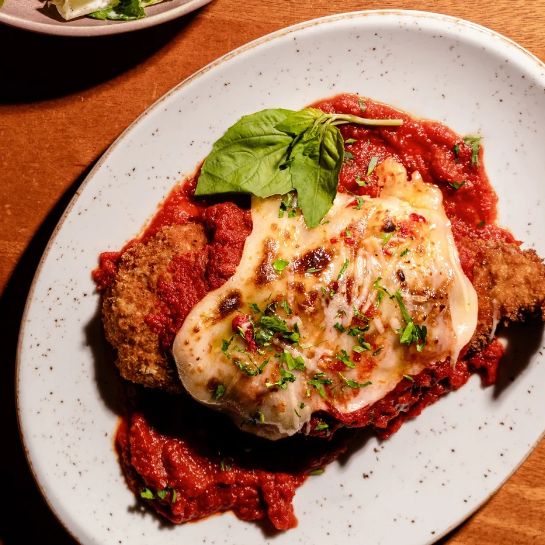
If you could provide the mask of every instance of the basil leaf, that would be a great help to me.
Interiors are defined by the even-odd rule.
[[[311,108],[306,108],[302,110],[293,112],[287,116],[284,120],[275,126],[275,129],[294,136],[302,134],[314,126],[313,125],[326,117],[323,111]]]
[[[141,4],[140,0],[120,0],[116,6],[88,14],[88,17],[103,20],[126,20],[124,21],[134,20],[145,17],[145,11]]]
[[[294,159],[290,168],[293,184],[298,194],[298,205],[301,209],[306,223],[310,229],[318,226],[333,204],[337,191],[338,182],[344,154],[344,146],[341,133],[336,127],[329,125],[322,125],[310,136],[310,140],[302,140],[294,146],[292,153]]]
[[[266,197],[276,194],[285,194],[292,190],[290,169],[279,167],[288,160],[288,153],[293,141],[291,136],[277,129],[276,126],[283,121],[293,112],[282,109],[268,109],[243,117],[228,130],[214,145],[212,151],[203,164],[194,196],[203,196],[224,193],[247,193],[262,197]]]
[[[211,153],[203,164],[194,196],[203,196],[230,193],[248,193],[264,198],[277,194],[284,195],[296,188],[298,195],[298,205],[309,228],[317,227],[331,207],[336,195],[340,172],[345,156],[350,160],[354,156],[349,152],[344,153],[344,143],[338,125],[352,123],[362,125],[387,126],[400,126],[404,121],[400,119],[369,119],[347,114],[327,114],[316,109],[308,108],[297,112],[281,109],[268,109],[244,117],[227,130],[224,136],[215,143]],[[286,206],[280,206],[279,217],[283,216]],[[298,212],[291,210],[288,217],[296,216]]]

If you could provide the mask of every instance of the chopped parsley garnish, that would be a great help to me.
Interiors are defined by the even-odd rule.
[[[459,158],[459,144],[457,144],[453,146],[453,150],[455,157],[454,163],[455,162],[457,165]]]
[[[349,229],[346,229],[345,232],[345,237],[346,239],[350,239],[352,238],[352,234]]]
[[[292,314],[293,313],[292,309],[288,306],[288,304],[286,300],[283,300],[281,304],[280,305],[284,310],[288,316]]]
[[[372,356],[375,356],[379,354],[383,349],[383,347],[381,347],[379,348],[372,353]]]
[[[364,113],[366,109],[366,106],[364,102],[363,103],[363,99],[359,98],[359,106],[362,113]]]
[[[232,462],[227,462],[226,460],[222,459],[220,463],[221,472],[222,471],[224,471],[229,472],[232,467]]]
[[[347,315],[345,314],[347,313],[343,310],[338,310],[338,311],[335,316],[335,318],[339,317]]]
[[[252,362],[254,368],[251,368],[249,363],[241,361],[237,359],[232,360],[237,367],[248,376],[252,377],[257,375],[262,372],[262,367],[258,367]],[[268,360],[265,361],[268,362]]]
[[[333,326],[333,327],[339,331],[340,333],[344,333],[346,330],[342,324],[338,322]]]
[[[142,498],[151,500],[155,499],[153,492],[148,488],[147,489],[146,487],[141,490],[140,495]]]
[[[355,368],[355,363],[352,362],[346,350],[342,349],[340,354],[336,354],[336,359],[340,361],[346,366],[351,368]]]
[[[356,194],[356,207],[353,207],[357,210],[360,210],[363,205],[365,202],[363,198],[364,197],[358,196]]]
[[[322,268],[310,268],[305,271],[308,273],[312,273],[319,272],[323,270]]]
[[[296,382],[296,377],[291,373],[280,367],[280,374],[281,378],[274,383],[266,382],[267,389],[276,385],[283,389],[287,389],[287,382]]]
[[[324,296],[324,298],[327,294],[327,290],[323,287],[321,287],[322,296]]]
[[[300,409],[304,409],[306,405],[304,404],[306,403],[301,402],[300,405],[299,409],[300,407]]]
[[[301,416],[298,412],[297,409],[294,408],[294,411],[296,415],[300,418],[301,418]]]
[[[357,317],[363,317],[363,316],[358,309],[354,306],[353,308],[354,316]]]
[[[370,329],[370,326],[366,326],[365,328],[353,327],[349,329],[348,335],[352,336],[353,337],[357,337],[361,335]]]
[[[172,493],[171,503],[175,503],[177,498],[177,494],[175,490],[173,488],[167,487],[165,489],[161,490],[157,490],[157,496],[161,499],[165,499],[169,491],[173,492]]]
[[[403,377],[408,380],[412,382],[414,382],[414,378],[408,375],[404,374]]]
[[[219,384],[216,388],[216,389],[211,399],[215,401],[216,401],[221,397],[222,397],[226,390],[225,386],[221,384]]]
[[[427,327],[425,326],[420,327],[413,322],[407,311],[402,298],[401,292],[397,289],[395,296],[404,319],[406,323],[406,326],[399,329],[397,333],[400,333],[400,343],[409,345],[415,343],[418,351],[421,352],[426,342],[427,331]]]
[[[365,187],[370,184],[368,183],[370,182],[363,180],[361,180],[361,176],[359,174],[355,181],[361,187]]]
[[[353,349],[354,352],[361,353],[367,350],[371,350],[371,345],[365,341],[364,333],[370,329],[370,326],[366,326],[365,328],[354,327],[349,330],[348,334],[353,337],[357,337],[358,343],[359,341],[360,346],[355,346]]]
[[[482,137],[464,137],[464,144],[472,146],[471,165],[472,167],[475,166],[479,167],[479,143]]]
[[[294,359],[291,353],[285,350],[282,354],[280,360],[281,364],[286,363],[288,368],[290,371],[295,369],[298,370],[304,370],[306,369],[305,365],[304,360],[301,355],[295,358]]]
[[[322,378],[325,377],[325,373],[318,373],[314,375],[313,380],[309,380],[307,383],[317,389],[321,397],[325,398],[327,397],[326,392],[323,385],[328,385],[332,384],[332,380],[328,378]],[[311,394],[307,389],[307,395]]]
[[[340,280],[343,275],[346,271],[348,267],[349,263],[349,259],[347,258],[346,258],[342,267],[338,275],[337,281],[338,280]]]
[[[222,345],[221,350],[225,356],[229,359],[231,358],[230,353],[229,355],[228,350],[232,342],[234,337],[230,337],[232,338],[229,340],[222,339]]]
[[[387,289],[379,285],[379,283],[382,279],[382,277],[378,277],[373,284],[373,288],[377,290],[378,290],[377,299],[377,303],[379,306],[381,302],[385,295],[387,295],[390,299],[394,299],[394,295],[391,295]]]
[[[347,385],[352,388],[361,388],[368,387],[366,386],[373,384],[369,381],[361,384],[354,381],[346,378],[340,371],[339,375],[346,384]]]
[[[334,297],[335,293],[334,289],[333,291],[332,289],[329,293],[330,300],[331,299]]]
[[[292,193],[288,193],[285,198],[285,199],[282,200],[280,205],[278,217],[283,219],[285,211],[292,207],[293,197],[294,199],[294,194]],[[288,217],[293,217],[289,215],[296,209],[292,208],[289,213]]]
[[[257,314],[261,313],[261,311],[257,305],[258,304],[253,303],[249,303],[249,305],[252,310],[255,314]]]
[[[400,255],[401,257],[405,256],[409,251],[409,248],[405,248],[407,249],[404,249],[402,253]]]
[[[296,209],[295,207],[291,209],[288,214],[288,218],[292,218],[297,216],[297,207]]]
[[[343,142],[346,144],[352,144],[357,142],[359,140],[352,138],[350,138],[346,140]]]
[[[485,221],[483,220],[476,225],[479,227],[483,227],[485,225]]]
[[[344,151],[344,160],[354,160],[354,155],[350,152]]]
[[[318,431],[325,430],[329,428],[329,425],[326,423],[322,421],[320,421],[320,422],[317,426],[316,424],[315,430]]]
[[[264,423],[265,422],[265,418],[264,413],[260,412],[259,415],[259,419],[261,423]]]
[[[310,475],[318,475],[323,474],[325,470],[322,468],[317,468],[319,469],[315,469],[310,472]]]
[[[295,325],[295,331],[289,331],[285,321],[274,315],[265,315],[260,318],[255,325],[254,330],[254,339],[258,345],[265,346],[269,345],[272,339],[276,333],[282,333],[282,337],[293,343],[296,343],[299,339],[300,335]],[[267,309],[272,305],[271,303]]]
[[[382,234],[381,232],[382,245],[385,246],[390,240],[397,230],[395,230],[394,231],[387,233],[383,232]]]
[[[300,335],[299,331],[294,331],[292,332],[288,332],[283,334],[282,337],[286,340],[290,342],[295,345],[297,345],[300,338]],[[297,324],[295,324],[294,328],[298,328]]]
[[[278,259],[280,260],[276,260],[273,264],[274,269],[278,272],[282,272],[289,264],[289,261],[284,261],[286,260]]]
[[[448,182],[448,185],[452,188],[456,190],[459,190],[465,183],[466,185],[466,180],[459,182],[458,181]]]
[[[370,176],[374,170],[378,162],[378,158],[377,156],[373,156],[370,160],[366,176]]]

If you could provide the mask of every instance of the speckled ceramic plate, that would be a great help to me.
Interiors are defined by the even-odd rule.
[[[466,386],[435,404],[386,442],[369,437],[320,476],[310,478],[296,494],[295,506],[300,525],[292,531],[271,536],[258,525],[242,522],[229,513],[197,523],[172,527],[141,506],[125,485],[112,445],[117,419],[112,395],[113,367],[104,347],[99,316],[100,300],[89,275],[101,251],[118,249],[137,232],[176,182],[192,170],[209,152],[212,144],[239,116],[268,107],[300,108],[311,102],[341,92],[358,93],[396,106],[415,115],[442,121],[459,133],[483,135],[487,172],[500,197],[500,219],[521,239],[545,256],[542,174],[545,170],[545,67],[526,51],[499,35],[464,21],[427,13],[386,11],[354,13],[313,21],[268,36],[227,55],[179,85],[140,117],[117,141],[96,166],[66,211],[44,256],[31,291],[21,331],[17,382],[20,425],[30,464],[46,500],[67,529],[80,543],[120,543],[313,544],[356,544],[430,544],[472,513],[503,483],[533,448],[545,430],[545,371],[541,325],[513,328],[496,387],[482,388],[476,375]]]
[[[47,0],[6,0],[4,5],[0,11],[0,23],[40,33],[65,36],[79,36],[84,37],[106,35],[128,32],[153,26],[180,17],[197,9],[210,2],[212,0],[166,0],[162,3],[146,8],[146,17],[135,21],[105,21],[97,20],[86,17],[80,17],[66,22],[59,14],[54,6],[47,6]]]

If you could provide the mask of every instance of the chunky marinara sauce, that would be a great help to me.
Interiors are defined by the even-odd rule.
[[[241,432],[224,416],[201,406],[187,395],[172,395],[124,383],[122,397],[125,413],[117,434],[117,448],[128,485],[157,511],[175,523],[199,519],[214,513],[231,510],[242,520],[269,519],[276,529],[283,530],[296,526],[292,503],[295,491],[311,473],[317,474],[344,451],[355,430],[343,428],[343,414],[315,415],[329,422],[332,433],[326,437],[291,437],[273,443]],[[361,195],[378,196],[377,174],[368,171],[371,160],[376,157],[379,163],[391,156],[410,172],[419,171],[426,182],[437,184],[443,192],[446,213],[451,221],[463,269],[471,280],[473,266],[472,255],[459,243],[462,237],[514,241],[511,234],[495,225],[497,197],[489,182],[482,164],[483,152],[479,149],[478,157],[459,135],[437,122],[416,119],[391,107],[352,95],[340,95],[312,105],[326,112],[346,113],[371,118],[403,118],[404,124],[398,127],[340,126],[348,154],[341,170],[339,189]],[[240,259],[245,238],[250,233],[251,219],[247,230],[234,229],[241,224],[236,214],[248,214],[249,200],[239,199],[236,207],[217,209],[222,204],[192,198],[198,175],[172,191],[144,233],[119,252],[102,253],[94,278],[99,289],[106,289],[116,275],[118,261],[129,246],[146,242],[164,226],[189,222],[218,222],[219,241],[210,241],[210,260],[215,263],[215,279],[208,282],[209,289],[214,289],[229,276]],[[464,385],[472,372],[479,371],[485,385],[494,383],[503,348],[496,338],[482,353],[459,360],[454,368],[447,362],[440,363],[410,380],[404,378],[391,393],[359,414],[350,416],[350,426],[370,426],[382,437],[387,437],[398,430],[405,420],[417,415],[441,396]],[[147,325],[157,329],[163,343],[172,343],[172,324],[163,327],[166,318]],[[170,315],[181,316],[174,299],[168,302]]]

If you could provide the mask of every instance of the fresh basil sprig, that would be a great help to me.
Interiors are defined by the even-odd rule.
[[[284,195],[295,189],[298,195],[298,203],[308,227],[313,228],[320,223],[331,207],[336,196],[340,170],[344,159],[344,142],[337,125],[351,123],[362,125],[400,126],[403,120],[387,119],[379,120],[363,118],[347,114],[328,114],[312,107],[297,111],[278,109],[268,109],[243,117],[228,130],[214,145],[212,151],[203,164],[195,193],[196,197],[230,193],[245,193],[264,198],[273,195]]]

